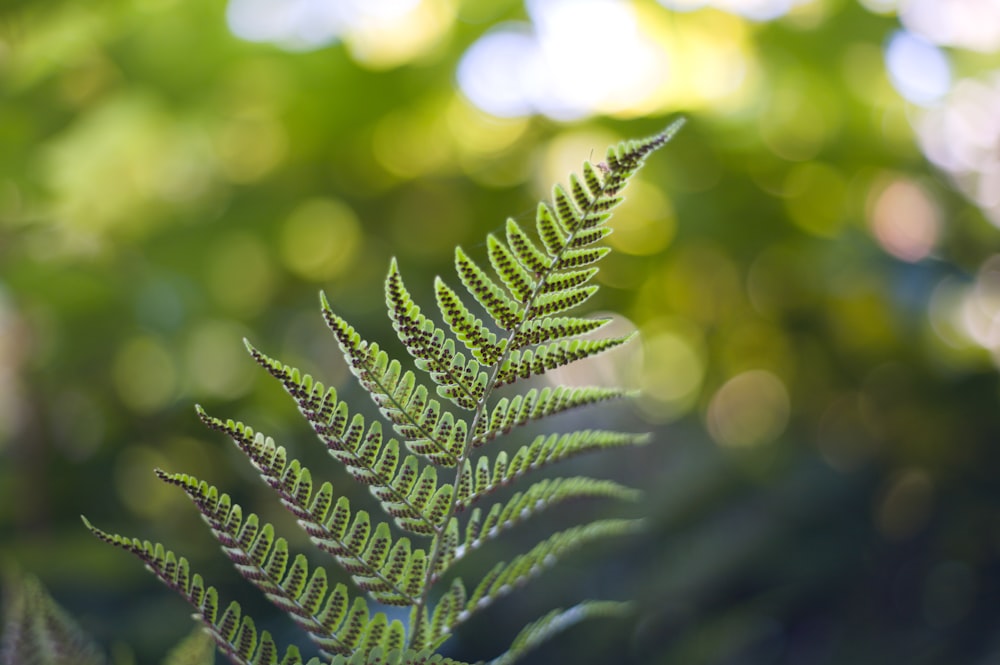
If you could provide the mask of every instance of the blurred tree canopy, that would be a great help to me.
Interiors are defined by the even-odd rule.
[[[580,382],[619,381],[645,390],[635,413],[610,410],[607,418],[643,418],[659,443],[618,460],[582,460],[646,490],[650,530],[642,538],[583,556],[539,584],[551,597],[516,594],[456,642],[456,657],[490,658],[529,620],[580,595],[638,598],[639,625],[587,626],[539,652],[537,662],[752,663],[986,663],[1000,656],[1000,504],[997,364],[1000,358],[1000,5],[990,0],[492,0],[106,0],[90,3],[13,1],[0,5],[0,545],[5,558],[32,572],[123,662],[154,662],[188,631],[187,611],[129,559],[92,539],[78,521],[81,511],[99,525],[171,544],[247,605],[254,604],[180,494],[156,482],[152,467],[199,474],[278,523],[290,523],[228,444],[200,427],[190,405],[246,421],[345,483],[346,475],[325,459],[279,388],[244,355],[241,338],[358,398],[316,305],[318,289],[366,336],[390,342],[380,293],[389,257],[396,256],[417,298],[426,298],[433,274],[450,279],[454,245],[485,254],[483,239],[509,216],[529,219],[549,188],[620,139],[653,134],[679,113],[690,120],[677,140],[650,162],[615,221],[599,305],[643,332],[641,344],[581,370]]]

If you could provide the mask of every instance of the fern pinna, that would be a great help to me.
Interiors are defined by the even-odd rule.
[[[487,236],[487,268],[458,247],[454,260],[460,282],[480,307],[477,311],[439,277],[434,285],[442,328],[414,303],[394,259],[385,282],[385,298],[393,327],[416,367],[414,372],[362,337],[322,299],[322,312],[356,378],[374,400],[396,437],[385,436],[381,421],[367,423],[324,385],[246,344],[252,357],[285,387],[332,456],[373,493],[395,527],[351,506],[328,482],[320,483],[283,447],[244,424],[197,412],[206,425],[229,435],[316,545],[349,573],[358,588],[379,604],[409,608],[407,625],[371,608],[365,598],[340,583],[330,588],[325,570],[292,553],[271,525],[248,513],[215,487],[186,474],[155,471],[160,478],[189,496],[239,572],[303,629],[322,655],[309,663],[395,663],[453,662],[434,654],[460,624],[567,553],[591,541],[629,533],[636,528],[636,520],[602,519],[554,533],[513,560],[496,564],[484,577],[469,584],[448,572],[469,553],[548,506],[579,497],[634,498],[634,491],[614,482],[584,477],[539,479],[505,500],[489,504],[494,489],[513,484],[532,471],[581,453],[644,443],[647,435],[593,429],[537,436],[512,453],[488,454],[488,444],[526,424],[579,407],[627,396],[627,390],[598,387],[547,387],[497,399],[494,391],[625,343],[631,336],[583,338],[609,321],[566,315],[597,292],[595,264],[611,250],[597,243],[611,231],[606,224],[625,187],[648,155],[666,143],[681,125],[680,120],[658,135],[610,148],[603,164],[583,164],[583,175],[553,189],[553,205],[539,204],[536,219],[537,240],[511,218],[502,237]],[[281,651],[267,632],[260,633],[236,603],[222,604],[215,589],[190,570],[187,560],[157,544],[107,533],[87,523],[97,537],[135,554],[159,579],[187,599],[228,660],[241,665],[303,662],[295,646]],[[527,626],[495,664],[508,663],[555,632],[586,617],[621,612],[621,603],[586,601],[567,610],[557,610]]]

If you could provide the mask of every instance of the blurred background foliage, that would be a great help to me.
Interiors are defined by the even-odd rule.
[[[260,602],[232,573],[182,494],[155,482],[152,467],[195,473],[281,525],[297,546],[308,546],[229,444],[198,425],[192,402],[270,433],[364,506],[366,499],[319,450],[280,389],[244,353],[241,338],[339,388],[365,410],[317,310],[318,289],[367,337],[389,340],[380,287],[390,256],[397,256],[411,290],[426,303],[433,274],[450,277],[454,245],[484,254],[483,238],[509,215],[528,221],[550,186],[618,140],[654,133],[680,112],[689,124],[644,170],[616,219],[598,307],[621,313],[620,326],[642,329],[642,343],[561,377],[568,381],[626,383],[646,391],[638,406],[586,416],[627,420],[656,432],[656,444],[626,456],[581,460],[576,471],[608,474],[645,489],[650,528],[641,538],[580,554],[455,637],[453,656],[492,657],[531,618],[587,595],[640,600],[639,625],[588,625],[538,653],[535,662],[729,663],[988,663],[1000,657],[1000,454],[997,367],[1000,355],[1000,5],[994,0],[228,0],[105,0],[86,2],[7,0],[0,7],[0,541],[4,558],[39,576],[55,596],[121,662],[154,663],[189,631],[188,610],[135,562],[92,539],[78,521],[81,511],[103,528],[166,542],[232,597],[252,606]],[[491,552],[509,554],[539,535],[529,527]],[[265,623],[287,641],[297,638],[276,618]],[[618,511],[620,507],[579,505],[564,511]]]

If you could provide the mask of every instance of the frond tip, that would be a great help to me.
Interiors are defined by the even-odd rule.
[[[508,651],[490,662],[486,665],[510,665],[527,653],[559,633],[582,621],[593,618],[623,616],[627,615],[632,610],[631,603],[608,601],[585,601],[566,610],[554,610],[528,625],[517,635]]]

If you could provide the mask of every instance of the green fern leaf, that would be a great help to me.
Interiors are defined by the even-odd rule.
[[[466,605],[466,611],[459,616],[459,620],[464,620],[476,612],[480,611],[556,562],[560,557],[597,539],[620,537],[634,533],[642,524],[642,520],[620,520],[611,519],[597,521],[558,532],[535,546],[530,550],[505,564],[498,564],[477,584]]]
[[[560,257],[556,264],[555,269],[560,271],[578,268],[596,263],[610,252],[609,248],[601,247],[595,248],[587,248],[566,250]]]
[[[611,228],[604,226],[579,231],[574,237],[570,247],[575,249],[582,248],[596,243],[604,238],[612,232]]]
[[[508,246],[516,259],[524,269],[537,276],[548,273],[552,266],[552,258],[539,249],[523,230],[513,219],[507,219],[506,234]]]
[[[514,336],[511,343],[511,349],[521,349],[532,345],[541,344],[565,338],[577,336],[593,332],[607,325],[612,319],[591,319],[571,317],[550,317],[545,319],[528,321]]]
[[[609,601],[585,601],[566,610],[554,610],[526,626],[515,638],[507,652],[487,664],[490,665],[510,665],[532,650],[558,633],[586,619],[611,617],[627,615],[632,607],[629,603]]]
[[[572,245],[575,245],[576,236],[584,227],[582,223],[584,217],[571,198],[559,184],[553,187],[553,200],[556,214],[556,218],[562,226],[567,232],[567,239]],[[591,201],[587,207],[593,206],[595,202]],[[583,210],[587,210],[586,206]]]
[[[551,276],[546,282],[542,288],[541,293],[548,294],[566,290],[586,284],[598,274],[599,268],[589,268],[581,270],[569,271]]]
[[[324,295],[322,299],[324,319],[337,338],[341,348],[350,361],[350,369],[380,406],[389,401],[400,380],[401,375],[398,362],[389,360],[388,356],[377,344],[365,342],[349,324],[333,312]],[[426,346],[442,344],[441,351],[433,352],[418,340],[423,337],[415,331],[410,343],[416,347],[417,365],[429,372],[431,377],[438,385],[438,394],[447,398],[463,409],[474,410],[479,397],[476,393],[482,389],[478,381],[478,365],[475,360],[466,361],[463,355],[454,353],[454,342],[449,339],[431,339],[426,341]]]
[[[171,650],[163,661],[163,665],[214,665],[215,659],[216,645],[210,634],[199,627],[194,630]]]
[[[540,202],[536,216],[536,226],[538,233],[544,244],[549,255],[554,257],[565,249],[565,238],[571,234],[555,216],[546,204]]]
[[[509,290],[520,303],[527,303],[535,289],[536,283],[531,273],[521,265],[503,242],[497,239],[492,233],[487,236],[488,258],[493,268]]]
[[[366,635],[370,623],[368,606],[362,598],[356,598],[352,604],[342,628],[339,632],[344,643],[348,650],[347,653],[352,653],[360,651],[360,647]]]
[[[130,552],[143,562],[150,571],[167,586],[179,594],[195,608],[195,617],[202,623],[226,657],[237,665],[275,664],[278,650],[269,634],[263,633],[258,643],[252,619],[242,616],[239,606],[232,602],[219,618],[218,592],[213,587],[205,586],[200,575],[191,573],[187,560],[164,548],[161,544],[142,541],[104,532],[91,524],[86,518],[82,518],[84,523],[91,532],[102,541]],[[291,646],[286,649],[284,662],[301,663],[297,647]]]
[[[435,567],[430,578],[432,583],[437,581],[441,576],[451,565],[455,559],[459,544],[459,524],[457,519],[452,516],[446,528],[440,537],[440,542],[438,550],[438,556],[435,562]]]
[[[98,647],[53,599],[48,594],[38,579],[30,575],[11,574],[5,575],[4,614],[4,628],[0,648],[0,662],[4,665],[106,665],[107,661]]]
[[[402,578],[388,578],[380,565],[366,559],[364,552],[366,540],[359,541],[357,535],[363,524],[367,525],[369,520],[367,513],[357,513],[352,524],[350,507],[346,498],[341,498],[331,512],[332,486],[328,482],[310,499],[311,479],[307,470],[302,469],[297,460],[287,461],[287,456],[283,448],[244,425],[233,421],[224,422],[209,416],[199,406],[198,411],[203,421],[211,427],[225,432],[248,457],[266,483],[277,491],[283,505],[297,518],[299,523],[317,546],[335,556],[342,567],[350,572],[357,583],[370,592],[377,601],[392,605],[408,605],[415,601],[411,580],[406,585],[411,591],[405,591]],[[425,526],[417,520],[419,514],[414,507],[406,505],[406,493],[396,492],[385,505],[396,507],[403,503],[403,509],[397,510],[399,519],[410,516],[421,529]],[[424,551],[414,552],[409,572],[418,569],[425,558]]]
[[[589,164],[585,164],[585,176],[583,181],[575,174],[570,174],[570,188],[573,199],[577,207],[582,210],[587,210],[591,208],[595,201],[595,192],[600,193],[600,183],[599,179],[593,179],[587,175],[586,171]],[[593,173],[593,167],[589,168]]]
[[[465,344],[466,348],[470,350],[479,362],[485,365],[493,365],[502,355],[504,345],[497,343],[496,334],[486,328],[481,320],[475,317],[452,289],[445,284],[440,278],[435,278],[435,289],[438,307],[444,319],[456,337]]]
[[[576,408],[631,395],[630,391],[614,388],[592,387],[576,387],[556,386],[530,390],[525,394],[499,400],[487,416],[482,417],[480,428],[471,442],[474,447],[478,447],[523,425]]]
[[[546,291],[536,298],[528,320],[536,320],[543,316],[548,317],[577,307],[594,295],[598,289],[595,285],[551,291]]]
[[[618,337],[590,340],[574,339],[562,340],[532,349],[511,351],[496,376],[494,387],[501,387],[532,376],[536,376],[578,360],[591,357],[597,354],[628,342],[634,335],[627,335]]]
[[[555,386],[497,399],[496,389],[595,355],[629,341],[632,336],[589,338],[609,321],[566,314],[596,294],[597,262],[610,251],[598,243],[611,231],[606,223],[624,188],[648,155],[671,138],[679,122],[660,134],[613,148],[600,168],[585,162],[581,176],[571,175],[568,187],[554,186],[551,205],[539,204],[533,229],[508,218],[503,235],[486,237],[487,264],[476,263],[461,247],[455,249],[455,266],[460,282],[482,310],[475,311],[442,279],[434,279],[435,299],[443,326],[424,314],[407,289],[394,259],[385,280],[385,297],[391,323],[414,365],[411,370],[359,334],[321,298],[322,313],[354,375],[399,438],[383,436],[381,420],[368,422],[339,399],[335,390],[247,345],[251,357],[283,385],[332,457],[373,494],[391,522],[373,521],[366,511],[355,511],[329,482],[320,482],[281,446],[242,423],[211,418],[198,406],[199,417],[211,428],[227,434],[319,549],[328,553],[375,602],[410,607],[408,626],[371,609],[363,596],[352,597],[342,583],[330,588],[325,570],[288,551],[287,541],[216,488],[185,474],[156,473],[188,494],[237,570],[304,629],[329,665],[411,665],[454,662],[435,654],[459,625],[569,552],[595,540],[622,536],[634,530],[639,521],[599,520],[558,531],[524,553],[494,567],[471,588],[456,576],[440,597],[431,590],[471,551],[553,504],[581,498],[635,499],[635,491],[611,481],[581,477],[542,479],[489,506],[480,506],[496,489],[519,481],[526,473],[582,453],[647,443],[646,435],[594,430],[542,435],[508,453],[485,454],[484,445],[526,425],[570,410],[631,394],[616,388]],[[86,523],[98,538],[133,553],[163,582],[188,600],[216,646],[236,665],[278,665],[276,643],[233,603],[221,611],[216,590],[190,571],[188,563],[160,545],[108,534]],[[611,613],[618,604],[584,603],[570,610],[553,612],[527,627],[497,663],[505,665],[559,630],[584,617]],[[280,664],[303,665],[298,650],[288,647]],[[414,547],[410,537],[427,537],[426,547]],[[409,535],[395,537],[392,525]],[[469,511],[463,526],[457,515]]]
[[[408,499],[419,470],[419,464],[415,456],[406,456],[400,464],[398,445],[393,439],[382,445],[381,428],[376,422],[365,435],[363,418],[355,416],[348,425],[346,408],[337,407],[330,425],[322,430],[321,435],[332,455],[344,464],[355,479],[368,486],[373,494],[401,528],[422,535],[433,533],[438,526]],[[310,514],[305,502],[293,494],[298,477],[296,472],[302,467],[296,462],[288,463],[285,449],[242,423],[230,420],[225,422],[207,415],[199,406],[199,415],[208,427],[226,433],[248,457],[267,484],[278,492],[284,505],[300,519],[308,521]]]
[[[391,320],[399,338],[415,361],[417,368],[426,372],[439,387],[438,394],[455,396],[451,401],[464,408],[474,408],[482,396],[486,382],[486,373],[479,371],[479,360],[466,360],[462,354],[456,353],[455,342],[423,315],[413,301],[403,282],[395,261],[393,259],[386,282],[386,300]],[[485,345],[489,345],[488,337],[480,332],[479,336],[473,338]],[[452,457],[447,457],[447,466],[454,466],[456,460]],[[478,356],[483,356],[485,351],[481,347]]]
[[[488,521],[496,524],[489,534],[482,534],[475,542],[463,544],[464,549],[475,549],[487,538],[495,537],[502,530],[507,529],[551,506],[564,501],[581,498],[592,498],[599,497],[633,501],[639,499],[637,491],[612,481],[581,477],[544,479],[529,486],[527,490],[516,493],[504,503],[493,505],[489,511]],[[480,494],[474,493],[458,503],[457,510],[462,511],[486,497],[486,493]],[[456,558],[460,558],[461,554],[455,554]]]
[[[469,292],[480,304],[492,318],[496,325],[503,329],[508,330],[516,326],[521,317],[522,308],[519,304],[511,299],[503,289],[460,248],[456,248],[455,259],[457,271],[463,284]]]
[[[480,494],[513,483],[529,471],[535,470],[586,452],[612,449],[624,446],[643,445],[650,441],[650,436],[643,434],[635,434],[598,430],[585,430],[564,434],[539,435],[529,444],[519,447],[510,458],[503,450],[494,459],[492,472],[485,463],[476,472],[475,493]]]
[[[585,162],[583,166],[583,182],[578,184],[583,188],[586,195],[586,203],[580,204],[578,198],[578,204],[582,208],[592,207],[594,202],[594,197],[600,193],[604,188],[603,179],[594,165],[589,162]],[[575,192],[577,185],[574,185],[574,192]],[[570,180],[577,180],[575,177]]]
[[[453,580],[448,592],[440,599],[432,615],[429,640],[426,646],[431,649],[437,649],[450,635],[454,626],[466,618],[465,608],[467,600],[465,587],[460,578]]]
[[[454,466],[456,458],[454,439],[441,439],[436,433],[442,413],[438,400],[429,399],[426,387],[417,384],[412,372],[401,372],[399,364],[377,350],[377,346],[368,347],[347,323],[330,312],[328,319],[344,339],[357,341],[357,346],[343,346],[349,343],[342,340],[342,347],[363,354],[351,366],[369,391],[382,413],[404,439],[409,449],[428,458],[433,463],[446,466]],[[308,385],[298,379],[298,371],[269,358],[249,346],[255,359],[273,374],[299,404],[300,409],[337,458],[350,467],[352,463],[351,457],[341,454],[349,444],[342,440],[344,433],[343,427],[347,422],[347,409],[342,405],[333,406],[329,397],[320,402],[308,390]],[[363,349],[374,348],[374,362],[367,362],[372,357],[362,353]]]

